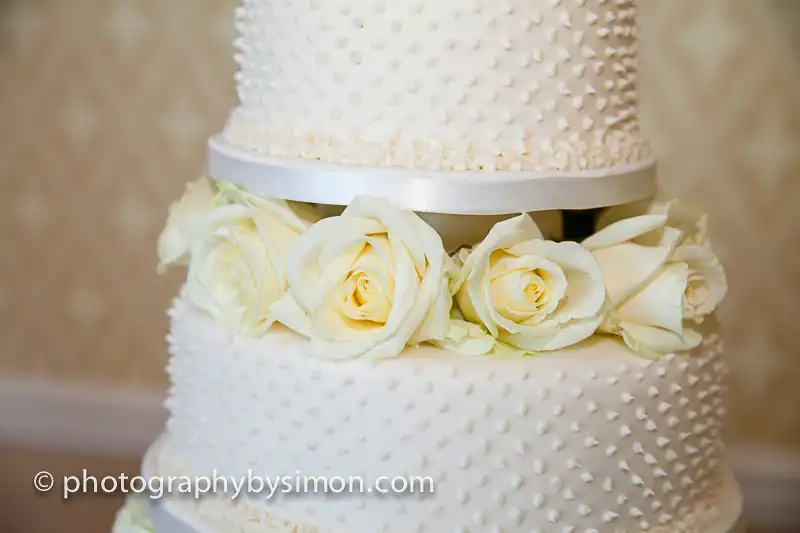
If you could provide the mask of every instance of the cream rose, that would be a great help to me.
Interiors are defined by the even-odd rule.
[[[188,184],[182,197],[170,206],[167,223],[158,240],[157,246],[159,261],[157,269],[159,273],[163,273],[171,264],[187,264],[189,257],[189,243],[190,235],[197,224],[197,220],[208,212],[220,202],[220,197],[211,181],[204,176]]]
[[[460,275],[454,286],[458,305],[465,319],[486,329],[491,336],[504,343],[525,351],[555,350],[580,342],[593,334],[602,321],[601,315],[606,297],[605,286],[599,266],[591,253],[575,242],[554,242],[544,240],[537,226],[529,216],[522,215],[496,224],[483,241],[470,251],[465,249],[459,253]],[[463,336],[476,346],[473,334]]]
[[[289,247],[316,221],[313,213],[302,206],[281,200],[264,198],[249,194],[227,184],[220,184],[221,194],[224,202],[199,219],[190,237],[190,261],[185,293],[194,304],[207,312],[221,324],[246,336],[260,336],[275,322],[268,308],[284,294],[288,284],[285,261]]]
[[[684,326],[684,318],[698,322],[715,310],[727,291],[727,283],[723,269],[707,243],[705,218],[678,203],[657,201],[650,204],[633,204],[611,211],[600,220],[601,224],[611,223],[583,242],[584,246],[593,252],[603,272],[612,308],[600,330],[622,336],[627,345],[638,352],[649,356],[691,349],[701,342],[701,334]],[[650,213],[629,218],[621,218],[637,211]]]
[[[331,359],[396,357],[409,344],[444,338],[449,326],[449,313],[452,300],[448,289],[450,264],[439,235],[412,212],[398,209],[385,200],[363,196],[356,198],[340,216],[324,219],[316,224],[296,242],[288,257],[289,290],[272,308],[273,317],[311,340],[311,351],[314,356]]]

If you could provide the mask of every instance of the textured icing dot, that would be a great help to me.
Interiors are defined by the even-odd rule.
[[[620,395],[620,397],[623,402],[624,403],[628,404],[632,403],[634,399],[632,395],[630,393],[626,392]]]
[[[512,443],[512,447],[517,454],[524,457],[525,455],[526,446],[524,442],[519,440],[517,440]]]
[[[539,387],[537,391],[537,394],[540,399],[544,400],[548,398],[549,394],[549,392],[547,388],[543,387]]]
[[[532,501],[533,507],[536,509],[540,509],[544,506],[545,500],[545,498],[543,494],[537,493],[538,494],[534,494]]]

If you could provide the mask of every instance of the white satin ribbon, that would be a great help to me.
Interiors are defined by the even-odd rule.
[[[328,164],[296,158],[279,158],[257,155],[230,145],[219,136],[214,136],[208,142],[208,169],[210,178],[240,183],[253,193],[290,200],[335,205],[348,205],[355,196],[366,194],[387,199],[399,207],[420,212],[455,214],[506,214],[553,209],[583,209],[615,205],[649,197],[655,194],[655,160],[651,158],[634,164],[599,170],[572,172],[463,172],[339,165]]]

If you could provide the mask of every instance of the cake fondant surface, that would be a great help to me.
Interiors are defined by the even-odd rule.
[[[380,362],[358,361],[340,364],[308,357],[308,341],[278,326],[261,339],[246,339],[232,335],[180,298],[172,309],[170,419],[158,473],[231,476],[264,475],[360,476],[367,481],[380,476],[431,476],[436,482],[435,494],[424,497],[358,495],[336,498],[307,494],[264,503],[251,498],[239,505],[206,503],[203,507],[232,530],[261,531],[403,532],[484,531],[701,531],[724,508],[720,499],[732,486],[723,462],[720,436],[725,370],[719,337],[711,332],[695,351],[651,361],[633,355],[621,342],[597,336],[573,347],[537,357],[501,360],[460,355],[430,347],[408,348],[400,358]],[[305,524],[306,529],[274,529],[276,523]]]
[[[430,3],[420,0],[246,0],[236,14],[239,106],[233,111],[224,134],[229,142],[256,152],[277,156],[301,157],[336,163],[452,170],[539,170],[560,171],[604,168],[636,162],[648,156],[649,148],[640,134],[636,114],[637,45],[634,0],[438,0]]]

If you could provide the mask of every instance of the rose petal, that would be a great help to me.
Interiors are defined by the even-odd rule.
[[[676,199],[671,199],[663,203],[663,207],[668,215],[668,225],[679,229],[684,235],[684,243],[689,244],[707,244],[708,240],[708,216],[688,204],[681,202]]]
[[[660,328],[627,322],[623,322],[619,326],[625,343],[633,350],[647,357],[656,357],[660,355],[691,350],[700,344],[702,338],[697,332],[685,328],[683,336]]]
[[[651,215],[655,214],[662,215],[667,215],[666,209],[660,210],[656,209],[652,209],[653,202],[650,200],[640,200],[607,208],[602,211],[597,219],[596,226],[598,230],[602,229],[622,220],[644,215]]]
[[[473,270],[468,277],[464,286],[457,296],[463,313],[468,320],[484,325],[495,338],[499,332],[496,324],[493,320],[489,309],[491,298],[489,285],[482,283],[482,280],[489,276],[489,266],[488,261],[480,264],[479,269]]]
[[[322,217],[308,206],[295,202],[290,203],[282,199],[261,196],[248,192],[229,182],[219,182],[218,186],[223,197],[231,202],[252,208],[278,218],[284,226],[298,233],[302,233]]]
[[[582,319],[596,316],[600,311],[605,303],[606,293],[605,281],[600,266],[592,253],[576,242],[566,242],[558,243],[538,240],[526,242],[512,248],[513,253],[539,254],[546,257],[560,266],[565,276],[567,288],[567,296],[561,307],[547,318],[559,323],[574,319]]]
[[[422,323],[415,332],[410,341],[412,344],[416,344],[427,341],[438,340],[443,340],[447,334],[450,324],[450,312],[452,304],[452,299],[448,285],[450,279],[442,278],[439,292],[434,302]]]
[[[667,219],[666,215],[643,215],[634,218],[624,219],[609,226],[599,231],[582,242],[583,246],[592,251],[594,251],[626,242],[646,234],[652,231],[662,228],[666,225]]]
[[[670,248],[648,247],[630,243],[623,243],[597,250],[593,253],[604,276],[608,296],[613,305],[620,305],[654,277],[670,256]]]
[[[683,329],[683,298],[688,278],[689,268],[683,263],[670,263],[651,281],[642,289],[619,307],[613,314],[623,321],[659,327],[681,336]]]
[[[337,342],[347,342],[361,340],[366,336],[374,336],[382,326],[371,321],[354,319],[346,313],[342,306],[340,289],[341,285],[352,271],[355,262],[367,245],[363,242],[342,252],[340,256],[335,258],[321,273],[315,283],[316,291],[313,304],[309,311],[315,329],[314,336]]]
[[[672,257],[671,261],[680,261],[686,263],[689,269],[689,288],[696,284],[701,284],[706,292],[702,302],[688,302],[692,306],[688,309],[684,309],[684,317],[700,320],[714,311],[725,297],[728,287],[726,275],[723,267],[708,245],[695,245],[691,244],[678,247]]]
[[[485,333],[478,325],[468,322],[460,320],[451,320],[449,324],[449,328],[444,339],[431,341],[436,346],[451,351],[461,353],[468,355],[484,355],[490,353],[496,344],[496,340],[491,336]]]
[[[390,236],[395,261],[395,297],[391,311],[385,324],[381,327],[373,328],[368,331],[361,329],[361,333],[369,333],[362,338],[351,326],[350,330],[342,333],[352,336],[352,340],[344,342],[333,342],[317,336],[312,336],[311,353],[318,357],[341,359],[358,357],[371,358],[385,358],[394,357],[401,352],[424,317],[428,307],[416,305],[418,299],[428,287],[423,287],[419,282],[412,258],[401,242],[395,240]],[[342,329],[348,329],[342,325]]]
[[[500,335],[503,341],[519,348],[530,351],[550,351],[564,348],[578,343],[593,335],[603,320],[602,316],[580,321],[574,321],[568,324],[563,324],[555,328],[548,329],[540,328],[537,332],[543,335],[529,335],[524,332]]]
[[[164,229],[158,240],[157,246],[159,261],[157,271],[162,274],[171,264],[187,264],[191,247],[190,238],[193,230],[199,220],[214,208],[220,202],[217,192],[211,181],[204,176],[186,185],[185,191],[181,198],[170,205],[168,219]]]
[[[511,246],[517,243],[527,240],[541,238],[541,233],[536,225],[530,217],[525,214],[496,223],[484,239],[467,254],[458,256],[464,260],[460,278],[455,285],[457,291],[468,277],[482,264],[488,262],[490,254],[497,249]]]
[[[359,218],[346,218],[342,217],[338,219],[326,219],[320,223],[331,221],[326,229],[326,240],[318,243],[316,259],[320,270],[324,269],[329,263],[339,256],[342,252],[359,243],[367,241],[370,234],[378,234],[383,235],[383,225],[374,220]],[[307,233],[314,231],[318,225],[314,225]]]
[[[566,293],[567,289],[566,277],[559,265],[540,256],[532,255],[528,255],[521,257],[511,257],[502,265],[498,266],[498,270],[511,273],[502,277],[507,278],[514,284],[506,292],[513,293],[508,295],[506,299],[512,299],[511,304],[515,302],[513,292],[521,292],[520,284],[515,281],[514,270],[532,270],[536,269],[544,271],[551,277],[549,290],[552,292],[536,314],[543,317],[554,311]],[[518,331],[522,324],[509,319],[500,309],[507,307],[507,300],[499,301],[495,298],[495,293],[492,289],[494,283],[486,283],[490,288],[487,308],[491,319],[502,328],[509,332]],[[490,270],[490,275],[494,268],[493,266]]]
[[[328,218],[320,221],[309,229],[303,236],[294,243],[287,257],[286,264],[286,273],[289,287],[299,305],[308,312],[313,308],[318,297],[314,292],[315,283],[321,274],[319,258],[320,249],[327,243],[336,242],[345,248],[350,247],[350,254],[356,254],[361,250],[354,247],[359,243],[358,222],[345,221],[341,223],[341,218]],[[348,238],[341,240],[336,240],[337,235],[340,239],[344,235]],[[363,242],[364,236],[360,234],[360,241]],[[323,268],[329,264],[322,263]],[[330,254],[335,258],[339,255]]]
[[[274,319],[298,333],[306,337],[312,336],[312,321],[308,315],[298,304],[291,293],[287,292],[277,301],[270,306],[270,312]]]
[[[404,243],[412,258],[418,274],[432,268],[432,275],[442,275],[442,265],[438,257],[433,258],[432,265],[426,265],[426,255],[430,255],[433,250],[443,249],[441,238],[432,228],[412,212],[398,209],[384,199],[367,196],[357,196],[344,212],[342,216],[347,217],[356,216],[378,220],[386,226],[388,234]]]

